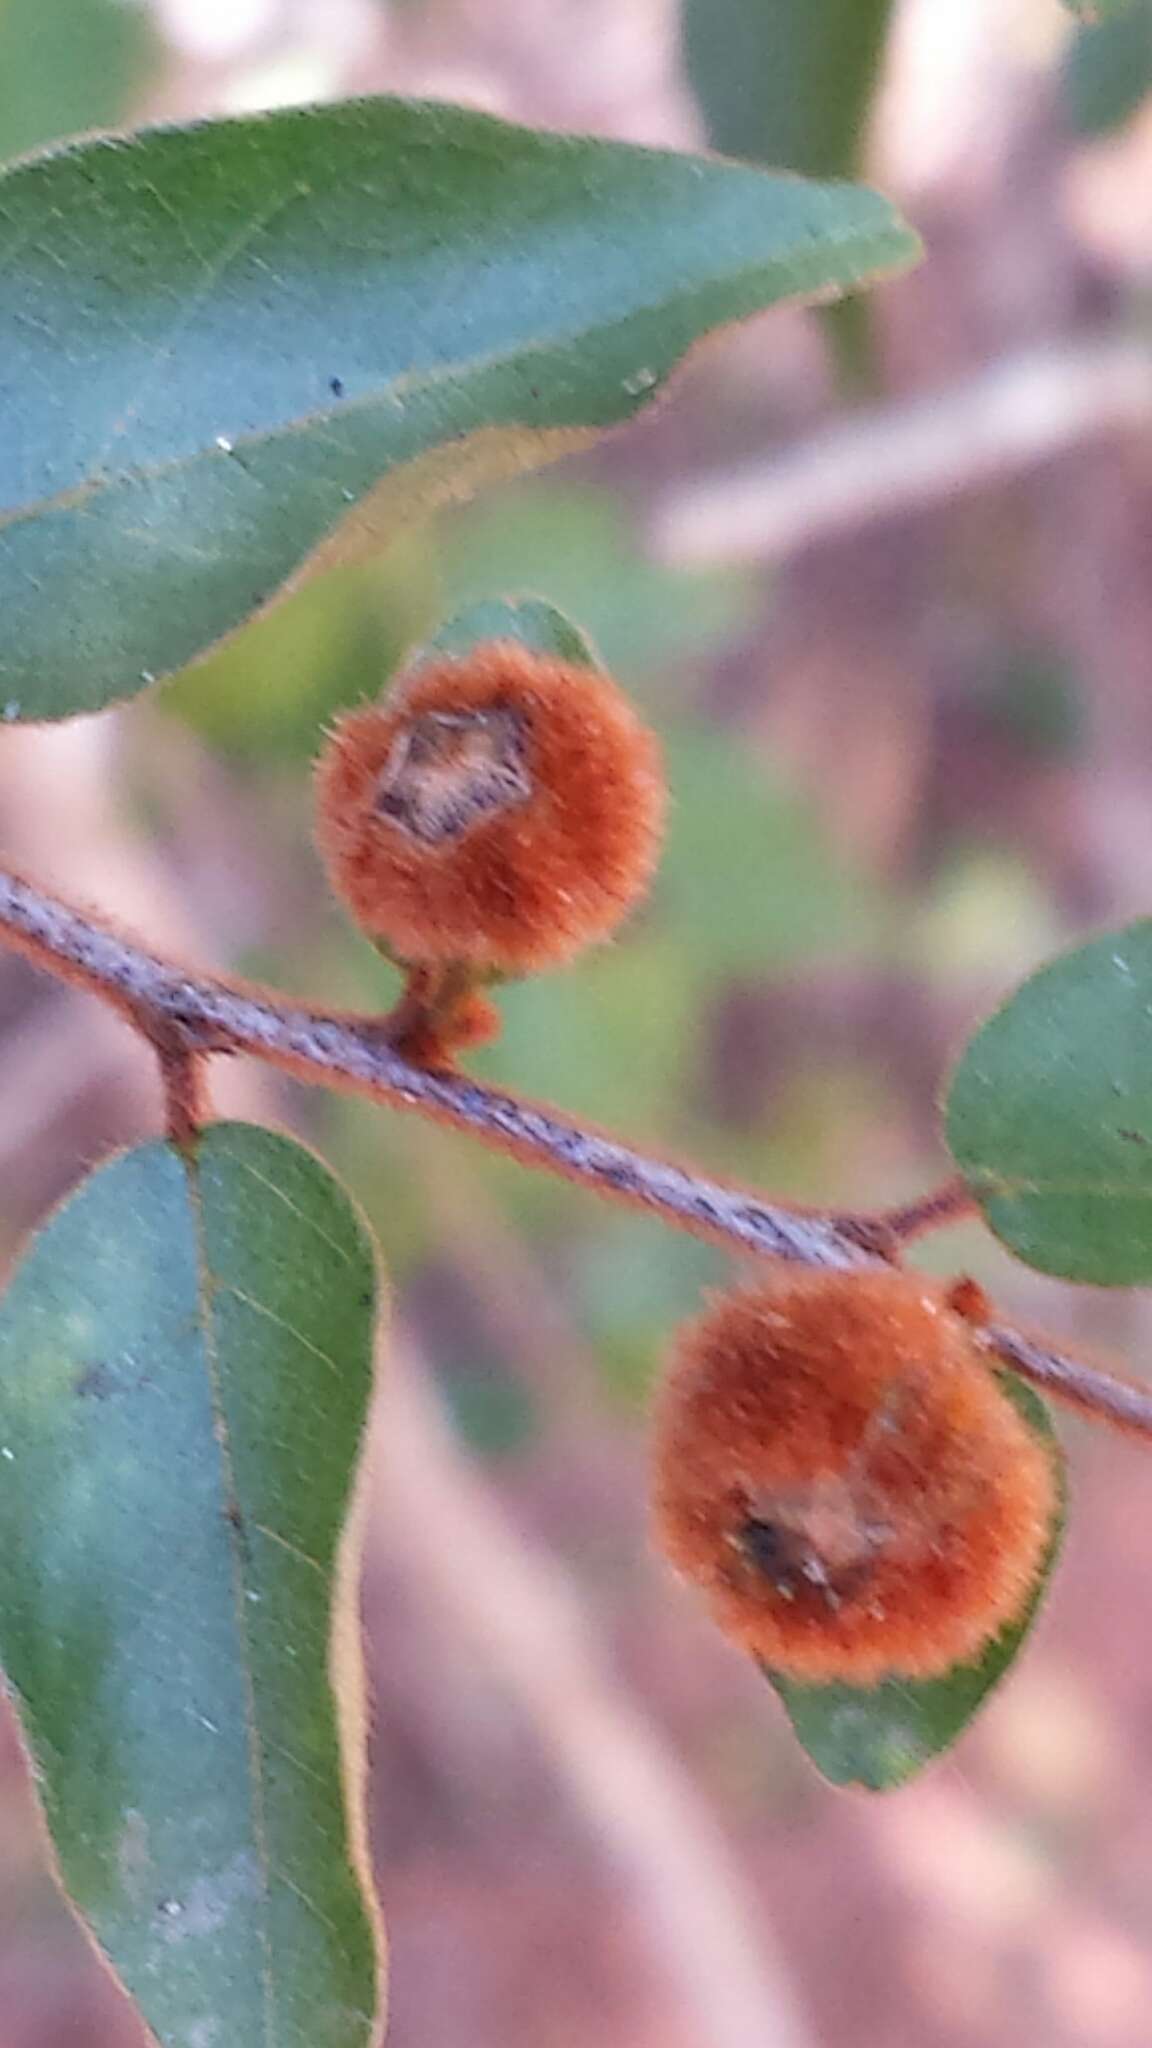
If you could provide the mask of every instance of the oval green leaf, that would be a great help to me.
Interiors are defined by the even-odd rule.
[[[947,1143],[994,1233],[1024,1262],[1046,1273],[1106,1286],[1141,1285],[1152,1282],[1152,922],[1143,920],[1060,956],[1027,980],[972,1038],[953,1077],[947,1104]]]
[[[245,1125],[209,1128],[193,1164],[167,1144],[147,1145],[97,1170],[33,1242],[0,1309],[0,1655],[18,1699],[64,1884],[165,2048],[361,2048],[374,2039],[376,1943],[349,1855],[363,1831],[355,1800],[347,1821],[337,1720],[356,1746],[359,1672],[349,1652],[338,1711],[327,1680],[330,1611],[371,1381],[375,1286],[372,1252],[349,1201],[314,1158],[286,1139]]]
[[[1058,1555],[1064,1520],[1062,1501],[1040,1579],[1024,1614],[991,1642],[978,1663],[958,1667],[939,1679],[928,1681],[887,1680],[871,1688],[802,1685],[768,1670],[764,1671],[785,1706],[799,1741],[820,1773],[833,1784],[883,1792],[901,1787],[954,1744],[997,1684],[1004,1678],[1023,1646],[1038,1613]],[[1063,1461],[1045,1409],[1031,1389],[1007,1373],[1000,1376],[1006,1391],[1058,1461],[1063,1489]]]
[[[186,664],[269,600],[340,525],[332,553],[376,547],[436,498],[554,455],[639,410],[701,334],[786,298],[827,296],[912,260],[917,242],[877,194],[607,142],[535,133],[460,109],[377,99],[87,142],[19,165],[0,181],[0,552],[0,716],[48,719],[99,708]]]

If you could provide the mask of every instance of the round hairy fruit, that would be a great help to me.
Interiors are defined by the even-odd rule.
[[[522,974],[564,962],[614,929],[642,895],[656,865],[665,808],[665,782],[656,743],[614,681],[594,670],[534,653],[513,642],[491,642],[463,657],[432,661],[410,673],[388,699],[342,717],[317,764],[317,840],[333,886],[361,927],[407,965],[463,964],[482,974]]]
[[[802,1681],[871,1684],[890,1676],[929,1678],[976,1658],[991,1638],[1021,1614],[1044,1561],[1058,1501],[1053,1461],[982,1358],[972,1331],[930,1284],[901,1271],[881,1269],[775,1277],[721,1298],[683,1333],[654,1417],[654,1518],[657,1541],[677,1569],[702,1589],[719,1627],[766,1666]]]

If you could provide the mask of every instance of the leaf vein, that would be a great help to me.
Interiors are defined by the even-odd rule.
[[[204,274],[199,284],[185,299],[165,338],[154,347],[150,362],[135,396],[112,426],[112,430],[94,464],[78,487],[82,490],[101,481],[100,473],[113,447],[125,435],[171,359],[178,341],[187,332],[210,294],[249,246],[296,196],[295,191],[281,195],[260,213],[245,221],[214,258],[203,259]],[[161,196],[153,185],[150,189],[155,200]]]
[[[297,1204],[272,1180],[257,1170],[248,1160],[237,1160],[240,1169],[262,1188],[276,1197],[288,1210],[291,1215],[311,1229],[313,1233],[335,1253],[343,1265],[351,1264],[351,1256],[346,1247],[322,1228],[317,1221]]]
[[[333,1357],[295,1326],[266,1304],[261,1302],[231,1281],[226,1281],[217,1277],[216,1284],[218,1291],[227,1293],[254,1312],[282,1329],[312,1355],[325,1364],[331,1373],[339,1379],[340,1373],[337,1363]]]
[[[274,1865],[271,1875],[289,1890],[313,1916],[322,1925],[339,1940],[340,1930],[333,1921],[286,1871]]]
[[[279,1532],[265,1524],[254,1521],[250,1525],[256,1532],[284,1550],[298,1561],[309,1567],[326,1579],[327,1573],[323,1565],[297,1545]]]
[[[518,340],[511,347],[435,365],[432,369],[404,373],[359,398],[344,398],[338,407],[319,407],[268,428],[232,435],[232,453],[274,446],[360,412],[398,408],[443,386],[448,389],[542,353],[572,352],[594,333],[603,338],[674,303],[681,294],[670,290],[657,300],[633,306],[623,321],[593,323]],[[113,489],[163,481],[206,461],[223,459],[215,441],[160,461],[128,467],[109,477],[93,471],[58,493],[11,508],[0,516],[0,529],[32,522],[51,513],[77,509]],[[595,423],[568,410],[564,419],[530,420],[519,414],[498,419],[490,413],[436,434],[436,445],[484,425],[520,426],[525,429],[574,428]],[[770,259],[732,270],[693,288],[693,293],[712,283],[731,288],[773,266]],[[887,238],[876,236],[877,258],[870,262],[863,253],[868,239],[862,238],[861,263],[844,287],[884,273],[880,253]],[[643,393],[643,402],[651,400],[684,353],[683,349]],[[799,288],[786,295],[794,301],[804,297]],[[385,463],[381,475],[397,465]]]

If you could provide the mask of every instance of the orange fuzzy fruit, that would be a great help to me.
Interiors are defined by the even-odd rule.
[[[781,1275],[726,1296],[683,1331],[655,1415],[653,1512],[657,1542],[676,1568],[703,1590],[719,1627],[767,1666],[802,1681],[871,1684],[887,1677],[928,1678],[973,1659],[1002,1627],[1020,1616],[1045,1558],[1058,1500],[1053,1460],[983,1361],[970,1330],[931,1285],[903,1271],[876,1270]]]
[[[387,700],[341,718],[317,764],[317,839],[332,885],[360,926],[404,964],[464,963],[483,973],[521,974],[568,961],[590,942],[606,937],[636,903],[656,867],[665,807],[665,787],[658,747],[617,685],[598,671],[536,654],[513,642],[491,642],[460,658],[437,660],[415,670]]]

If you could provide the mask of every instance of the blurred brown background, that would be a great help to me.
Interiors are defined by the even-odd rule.
[[[787,1196],[873,1206],[911,1196],[944,1174],[934,1103],[950,1059],[978,1013],[1060,940],[1152,903],[1152,357],[1146,337],[1152,210],[1152,5],[1089,37],[1053,0],[688,0],[583,0],[0,0],[0,156],[85,127],[385,89],[461,100],[534,123],[679,146],[721,145],[820,172],[863,167],[903,205],[927,239],[924,267],[847,315],[775,314],[700,350],[662,405],[596,452],[404,532],[378,564],[318,583],[150,703],[55,730],[6,732],[0,752],[0,836],[12,861],[102,906],[161,945],[334,1002],[383,1005],[389,979],[326,899],[308,840],[308,762],[329,712],[376,689],[408,643],[471,594],[534,589],[570,610],[643,703],[667,744],[677,805],[668,857],[652,906],[620,943],[572,974],[507,994],[505,1039],[479,1063],[489,1075]],[[220,1075],[220,1108],[299,1128],[345,1176],[374,1221],[396,1285],[397,1354],[379,1414],[380,1477],[365,1599],[378,1697],[374,1829],[394,1952],[392,2048],[984,2048],[1026,2037],[1052,2048],[1145,2048],[1152,2035],[1152,1666],[1147,1453],[1070,1427],[1077,1513],[1049,1610],[1020,1668],[952,1758],[903,1793],[874,1801],[825,1789],[799,1754],[768,1691],[645,1550],[644,1396],[671,1327],[726,1268],[720,1256],[405,1120],[292,1090],[241,1066]],[[91,1160],[156,1128],[155,1084],[144,1051],[102,1011],[0,957],[0,1230],[6,1255]],[[139,2036],[50,1889],[11,1734],[0,1754],[0,2048],[124,2048]],[[1143,1300],[1041,1283],[968,1227],[932,1242],[924,1257],[977,1273],[1016,1315],[1143,1360],[1152,1320]]]

